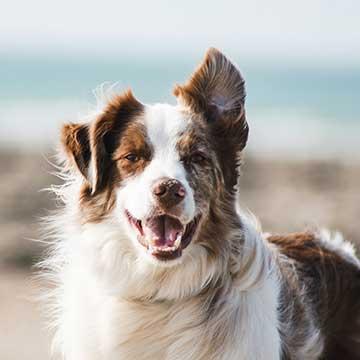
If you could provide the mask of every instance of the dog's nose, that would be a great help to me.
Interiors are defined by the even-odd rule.
[[[157,180],[153,185],[152,191],[155,197],[160,203],[168,208],[176,205],[182,201],[185,197],[186,191],[184,187],[181,182],[175,179],[167,178],[162,178]]]

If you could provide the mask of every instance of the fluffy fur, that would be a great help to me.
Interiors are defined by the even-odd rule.
[[[255,221],[237,208],[240,155],[246,143],[248,131],[244,108],[245,98],[244,81],[238,69],[219,51],[210,48],[203,62],[185,85],[175,87],[178,105],[145,105],[139,102],[130,91],[114,97],[87,123],[65,125],[62,132],[62,174],[65,184],[53,189],[64,206],[47,222],[52,244],[47,257],[40,265],[47,279],[53,283],[53,290],[47,294],[51,324],[55,331],[53,350],[67,360],[138,359],[190,360],[275,359],[356,359],[360,357],[359,324],[360,266],[352,247],[337,234],[334,239],[327,233],[303,233],[280,236],[265,236]]]

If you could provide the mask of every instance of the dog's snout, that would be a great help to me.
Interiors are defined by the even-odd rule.
[[[161,178],[154,183],[152,190],[155,197],[159,202],[167,207],[171,207],[176,205],[182,201],[185,197],[186,191],[184,187],[181,182],[175,179],[165,178]]]

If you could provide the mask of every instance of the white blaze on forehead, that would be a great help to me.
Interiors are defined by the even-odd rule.
[[[158,104],[146,107],[144,119],[147,135],[155,150],[155,155],[160,152],[161,153],[167,150],[175,151],[176,143],[180,134],[186,129],[187,124],[187,120],[180,111],[178,107],[165,104]]]
[[[181,135],[186,129],[189,120],[182,114],[178,107],[165,104],[155,104],[157,105],[147,106],[145,111],[144,122],[148,138],[153,148],[153,157],[151,162],[145,170],[148,176],[154,180],[163,177],[167,177],[176,179],[182,182],[189,194],[193,194],[186,178],[186,172],[177,149],[177,144]]]

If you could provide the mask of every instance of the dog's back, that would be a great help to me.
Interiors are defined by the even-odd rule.
[[[350,244],[342,240],[341,236],[337,235],[332,240],[327,233],[317,234],[309,233],[296,233],[284,236],[278,235],[268,237],[268,241],[276,246],[284,256],[281,256],[279,262],[282,274],[285,279],[285,285],[282,291],[283,303],[288,305],[284,309],[282,322],[292,324],[283,335],[285,341],[291,350],[301,345],[303,334],[300,324],[314,321],[323,340],[323,346],[321,359],[360,359],[360,268],[359,263]],[[284,358],[292,359],[290,351]],[[289,309],[289,304],[293,305]]]

